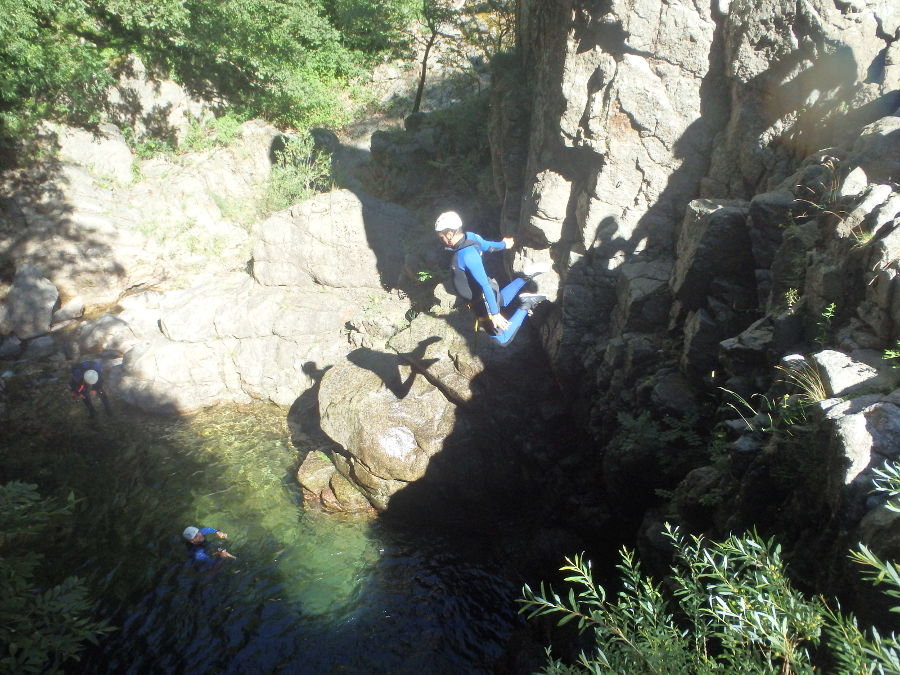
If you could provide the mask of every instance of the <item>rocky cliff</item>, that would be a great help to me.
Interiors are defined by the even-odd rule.
[[[490,130],[505,231],[528,245],[518,256],[552,261],[555,272],[555,314],[543,329],[543,342],[560,377],[574,389],[573,404],[599,455],[595,483],[619,512],[640,522],[649,556],[662,518],[675,519],[712,534],[754,525],[795,535],[816,552],[849,544],[879,505],[865,502],[872,469],[900,452],[900,420],[896,373],[887,357],[900,339],[900,40],[900,12],[892,2],[650,2],[521,2],[518,70],[495,78]],[[806,368],[823,388],[805,402],[802,420],[787,413],[796,397],[810,394],[791,374]],[[883,513],[877,530],[862,529],[896,555]]]

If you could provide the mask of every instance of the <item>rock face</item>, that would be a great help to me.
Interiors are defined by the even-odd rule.
[[[127,185],[132,181],[133,156],[118,127],[108,123],[100,124],[96,132],[92,132],[56,124],[44,123],[40,132],[51,138],[58,148],[59,157],[64,161],[73,162],[89,170],[96,175]]]
[[[613,508],[638,519],[657,488],[674,490],[669,511],[694,528],[719,533],[763,522],[783,528],[818,554],[837,555],[835,547],[851,541],[865,512],[870,469],[883,460],[898,419],[892,403],[898,383],[880,357],[900,341],[900,194],[898,190],[900,11],[885,3],[780,2],[662,3],[635,1],[545,3],[527,0],[520,4],[518,77],[495,77],[490,124],[495,181],[503,207],[502,230],[525,244],[518,258],[553,260],[553,310],[541,333],[545,348],[574,405],[603,460],[596,481]],[[827,396],[848,396],[803,419],[790,417],[795,402],[810,393],[775,367],[788,354],[803,352]],[[649,533],[662,511],[656,508],[634,531]],[[636,490],[622,490],[655,465],[659,470]],[[701,453],[682,461],[703,447],[721,459],[706,466]],[[831,569],[813,575],[832,584],[838,575]],[[807,439],[796,452],[791,433]]]
[[[120,388],[122,396],[139,406],[164,412],[190,410],[222,402],[246,402],[263,399],[288,407],[317,382],[309,373],[331,367],[355,346],[345,339],[348,324],[364,324],[359,315],[383,315],[398,299],[383,289],[383,279],[399,280],[403,253],[398,242],[405,241],[414,217],[407,210],[344,190],[319,196],[269,218],[253,227],[253,278],[235,271],[184,289],[132,296],[119,303],[125,309],[120,315],[135,335],[124,351]],[[383,329],[391,336],[403,322],[404,302],[395,323],[389,319]]]
[[[175,147],[185,138],[192,122],[201,120],[209,115],[209,104],[190,97],[183,87],[174,82],[156,77],[137,56],[132,56],[119,67],[117,82],[107,93],[106,104],[107,112],[114,123],[124,128],[130,128],[138,139],[151,139],[163,140]]]
[[[269,125],[253,121],[243,124],[239,139],[230,148],[216,148],[182,158],[166,155],[133,162],[130,149],[119,131],[94,135],[58,127],[57,139],[90,137],[82,143],[61,143],[57,162],[40,167],[8,172],[0,178],[10,216],[0,219],[0,246],[4,261],[14,267],[23,263],[37,265],[66,300],[79,295],[87,308],[111,305],[128,290],[164,286],[172,280],[193,276],[205,268],[243,270],[249,257],[249,238],[244,219],[256,220],[254,204],[270,170],[270,145],[279,132]]]
[[[404,237],[418,221],[413,214],[405,208],[346,190],[337,190],[309,200],[295,207],[288,213],[277,214],[256,227],[253,251],[253,276],[259,283],[268,286],[326,287],[356,289],[379,289],[397,286],[403,257]]]
[[[0,335],[13,334],[21,340],[36,337],[48,333],[54,309],[57,304],[59,294],[51,282],[44,278],[37,267],[25,264],[19,267],[4,300],[4,304],[0,308]]]
[[[519,141],[520,134],[495,135],[499,157],[526,157],[525,162],[494,162],[502,182],[504,205],[526,205],[508,223],[509,231],[548,253],[560,278],[557,327],[548,334],[548,348],[564,371],[593,356],[569,345],[591,343],[572,334],[596,333],[601,340],[609,333],[609,323],[582,308],[584,293],[590,293],[593,306],[614,308],[615,270],[625,261],[670,256],[687,206],[695,197],[750,200],[764,206],[757,195],[785,183],[804,157],[825,146],[852,142],[862,125],[877,120],[896,108],[897,70],[880,65],[896,46],[897,12],[881,4],[838,11],[831,3],[811,2],[799,9],[787,2],[731,2],[700,7],[693,3],[611,2],[600,8],[571,0],[548,7],[541,3],[523,2],[521,35],[522,71],[534,75],[529,84],[534,93],[526,155],[503,145]],[[759,224],[747,228],[738,216],[735,225],[737,237],[751,236],[758,269],[768,269]],[[803,211],[794,198],[810,199],[815,192],[794,195],[786,190],[780,214],[798,219]],[[683,251],[678,251],[675,283],[684,272]],[[702,256],[705,264],[730,264],[725,258]],[[728,237],[735,251],[747,251],[740,238]],[[743,279],[744,294],[758,289]],[[502,118],[508,111],[498,104],[495,109]]]
[[[334,191],[260,220],[238,208],[266,177],[276,130],[257,122],[243,126],[241,148],[209,150],[177,161],[142,160],[137,184],[98,189],[129,166],[112,129],[101,141],[118,159],[110,165],[71,156],[68,144],[48,176],[19,175],[42,185],[41,199],[19,200],[20,185],[8,178],[3,249],[16,265],[35,264],[66,300],[80,294],[92,318],[77,327],[73,350],[123,354],[117,394],[149,410],[180,411],[224,401],[268,400],[303,411],[297,432],[325,453],[308,455],[299,475],[308,500],[336,510],[384,509],[416,492],[485,494],[522,486],[529,471],[568,492],[554,503],[591,539],[614,519],[649,539],[663,512],[712,535],[761,523],[788,530],[815,555],[831,552],[861,527],[884,529],[866,495],[873,467],[896,454],[897,382],[880,357],[900,343],[900,133],[897,92],[900,88],[900,18],[888,2],[750,2],[523,0],[519,4],[519,64],[493,82],[489,127],[501,231],[517,240],[511,270],[535,260],[553,263],[539,287],[551,297],[534,318],[553,375],[528,330],[506,351],[487,348],[446,296],[404,298],[419,289],[409,281],[438,261],[422,242],[429,228],[410,212],[351,190]],[[414,201],[435,182],[435,162],[447,140],[421,116],[411,117],[405,135],[376,135],[372,156],[393,165],[391,192]],[[45,290],[38,326],[17,333],[10,318],[26,291],[6,293],[3,353],[50,347],[25,344],[44,330],[54,308]],[[552,425],[566,405],[576,412],[578,433],[590,440],[562,457],[559,443],[535,451],[534,428]],[[802,383],[787,372],[799,352],[810,380]]]
[[[443,266],[432,232],[411,211],[356,191],[336,189],[259,220],[255,206],[267,178],[276,129],[258,122],[247,122],[232,146],[135,161],[117,128],[107,124],[96,137],[62,126],[48,127],[59,161],[40,170],[24,170],[3,176],[10,195],[4,203],[3,251],[17,271],[0,304],[0,359],[43,360],[90,358],[103,361],[112,397],[153,413],[181,414],[212,405],[263,400],[291,409],[296,440],[309,453],[297,476],[310,503],[330,510],[367,512],[387,508],[398,492],[464,494],[474,503],[502,490],[517,491],[507,468],[525,417],[541,422],[560,414],[557,407],[541,405],[556,389],[534,335],[524,328],[511,348],[498,349],[472,331],[471,315],[432,283],[420,288],[413,282],[423,271]],[[140,103],[126,120],[138,137],[153,131],[148,125],[154,111],[170,110],[164,125],[174,141],[186,131],[184,111],[195,109],[175,89],[132,82],[129,96]],[[54,314],[61,295],[66,305]]]
[[[346,349],[337,339],[353,308],[346,299],[323,290],[316,292],[261,287],[246,276],[235,274],[204,286],[168,293],[161,297],[136,297],[126,304],[125,317],[138,336],[124,352],[120,394],[135,405],[160,412],[187,411],[224,402],[245,402],[262,399],[289,407],[312,382],[303,369],[310,363],[329,365]]]

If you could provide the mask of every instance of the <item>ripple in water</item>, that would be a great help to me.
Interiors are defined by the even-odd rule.
[[[282,410],[256,406],[237,410],[213,410],[189,419],[165,420],[122,414],[104,422],[99,431],[89,428],[79,409],[51,409],[47,414],[60,416],[37,436],[20,436],[19,453],[3,465],[9,477],[38,482],[45,494],[73,491],[82,499],[75,513],[73,532],[47,545],[63,568],[89,579],[102,611],[119,629],[83,656],[78,672],[377,673],[491,673],[512,628],[517,624],[515,590],[466,547],[438,535],[392,531],[379,523],[304,512],[295,478],[297,452],[289,443]],[[179,532],[188,524],[215,526],[229,533],[228,548],[239,558],[202,569],[189,560]]]

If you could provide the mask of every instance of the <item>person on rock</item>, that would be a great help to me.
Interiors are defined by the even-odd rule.
[[[215,528],[202,526],[203,527],[189,526],[184,529],[182,535],[187,544],[190,556],[194,561],[208,563],[213,562],[215,558],[222,559],[228,558],[235,559],[235,557],[225,549],[220,547],[211,553],[207,551],[207,543],[206,535],[214,535],[222,539],[227,539],[227,534]]]
[[[435,232],[446,248],[454,252],[451,264],[451,290],[469,302],[469,307],[476,315],[477,327],[483,327],[497,344],[504,346],[510,344],[527,316],[531,314],[535,306],[547,299],[542,295],[519,292],[534,277],[548,269],[549,265],[538,263],[526,267],[520,275],[501,289],[496,281],[488,276],[482,260],[482,253],[511,249],[515,243],[513,237],[506,237],[498,241],[489,241],[474,233],[464,231],[461,217],[455,212],[449,211],[440,214],[435,223]],[[518,297],[518,306],[509,318],[502,312]]]
[[[83,361],[72,367],[69,387],[74,399],[79,399],[83,401],[91,419],[95,419],[96,413],[90,396],[95,393],[100,397],[107,415],[112,415],[112,411],[104,388],[101,363],[94,361]]]

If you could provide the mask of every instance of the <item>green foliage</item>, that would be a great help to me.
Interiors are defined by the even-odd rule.
[[[285,209],[329,188],[331,184],[331,167],[330,157],[314,147],[312,136],[304,135],[287,140],[283,150],[276,153],[277,161],[271,172],[262,209],[266,214]]]
[[[420,0],[325,0],[323,4],[326,12],[331,21],[344,37],[344,44],[351,49],[373,54],[385,51],[393,51],[407,46],[410,38],[407,28],[420,16],[422,4]]]
[[[675,559],[667,585],[673,589],[671,598],[663,594],[661,587],[642,575],[633,554],[624,549],[621,554],[621,589],[615,598],[607,598],[607,591],[593,581],[590,563],[579,556],[565,561],[566,581],[574,585],[563,597],[542,584],[538,593],[525,585],[520,611],[531,617],[558,615],[557,625],[574,622],[580,632],[591,631],[594,643],[578,655],[578,669],[550,660],[544,673],[603,672],[630,673],[813,673],[813,660],[821,648],[848,662],[855,660],[870,664],[865,670],[840,670],[844,672],[896,672],[897,646],[895,637],[883,638],[873,631],[867,639],[851,619],[830,608],[821,597],[806,598],[787,579],[779,545],[754,535],[732,536],[721,542],[708,542],[699,537],[682,538],[676,529],[667,527],[667,534],[675,548]],[[890,578],[893,587],[900,579]],[[829,637],[823,646],[822,633]]]
[[[870,630],[868,636],[861,630],[853,617],[842,617],[835,611],[830,614],[833,623],[829,628],[836,651],[835,659],[841,667],[841,672],[878,673],[887,672],[900,673],[900,641],[894,633],[883,637],[876,629]],[[850,558],[864,568],[863,577],[876,586],[884,586],[885,595],[895,600],[900,599],[900,565],[895,561],[883,561],[861,542],[857,551],[850,552]],[[889,498],[885,506],[892,511],[900,513],[900,464],[890,462],[873,471],[875,475],[873,492],[886,494]],[[900,614],[900,606],[894,605],[889,611]]]
[[[92,19],[84,2],[58,2],[54,0],[0,0],[0,135],[7,138],[26,134],[37,119],[63,117],[81,123],[97,122],[99,112],[95,103],[112,80],[106,68],[111,53],[95,43],[83,40],[81,34],[92,27]]]
[[[883,467],[873,470],[875,477],[873,480],[874,488],[873,492],[881,493],[887,496],[888,500],[886,506],[889,510],[900,513],[900,466],[896,463],[887,463]]]
[[[576,673],[813,673],[816,661],[832,661],[841,673],[900,673],[900,642],[894,634],[883,636],[876,629],[862,630],[853,616],[843,614],[835,601],[833,606],[820,597],[806,597],[789,582],[779,546],[771,540],[763,541],[754,533],[730,537],[721,542],[709,542],[700,537],[682,537],[676,528],[665,526],[674,548],[674,560],[665,588],[673,589],[669,597],[651,580],[643,576],[633,554],[624,549],[621,554],[621,589],[613,599],[592,578],[591,563],[578,555],[560,569],[570,574],[564,580],[573,585],[563,596],[542,584],[538,593],[525,585],[520,611],[529,617],[558,616],[557,625],[572,623],[593,638],[572,666],[553,659],[549,650],[545,673],[572,675]],[[866,569],[864,577],[876,585],[884,585],[887,598],[900,599],[900,565],[883,561],[862,544],[850,557]],[[900,466],[893,463],[876,472],[875,491],[890,494],[889,508],[900,512]]]
[[[4,523],[0,536],[0,584],[4,590],[0,600],[0,671],[21,673],[58,672],[65,662],[77,659],[85,641],[95,642],[98,636],[112,630],[105,622],[92,620],[89,616],[91,605],[84,583],[76,577],[69,577],[55,585],[44,587],[38,581],[43,561],[42,556],[28,550],[28,546],[62,516],[69,515],[75,498],[70,494],[65,506],[58,506],[52,500],[40,498],[35,485],[13,481],[0,486],[0,522]]]
[[[628,413],[622,412],[616,414],[621,430],[617,433],[615,443],[625,450],[633,450],[661,445],[679,444],[694,448],[702,447],[703,441],[695,429],[696,419],[682,419],[667,415],[660,420],[655,419],[650,411],[645,410],[636,417]]]
[[[490,167],[490,148],[487,132],[488,100],[487,95],[479,95],[448,108],[431,113],[431,122],[441,130],[441,154],[429,163],[437,170],[442,188],[451,188],[471,193],[478,193],[480,188],[480,175]]]
[[[188,132],[179,147],[179,151],[197,151],[209,149],[216,147],[226,147],[232,144],[238,137],[240,130],[240,125],[245,121],[242,116],[230,110],[221,116],[207,119],[203,121],[192,119]]]
[[[621,589],[614,599],[607,599],[606,591],[594,582],[589,563],[577,556],[561,569],[571,574],[565,580],[576,585],[564,599],[542,585],[539,594],[524,586],[521,611],[531,618],[548,614],[560,615],[558,626],[575,620],[579,631],[592,630],[594,639],[591,648],[580,653],[578,661],[584,672],[652,673],[772,673],[784,667],[784,672],[810,671],[808,648],[819,643],[824,605],[819,599],[807,600],[785,578],[779,547],[754,535],[729,537],[726,541],[709,543],[696,536],[686,540],[670,527],[668,534],[677,552],[670,581],[674,590],[674,602],[667,599],[658,585],[642,575],[633,554],[626,550],[621,551]],[[545,672],[558,672],[549,667]]]
[[[823,348],[832,342],[834,336],[833,321],[836,311],[836,303],[832,302],[825,307],[821,313],[819,321],[817,323],[817,332],[814,341]]]
[[[480,0],[480,1],[464,3],[460,8],[454,11],[450,18],[454,26],[464,39],[453,44],[459,47],[458,60],[470,63],[472,48],[485,61],[490,61],[499,54],[512,50],[515,46],[515,26],[516,4],[515,0]]]
[[[891,365],[892,368],[900,368],[900,340],[898,340],[896,344],[896,349],[886,349],[883,355],[883,359],[888,360],[893,359],[897,359]]]
[[[240,106],[243,116],[261,116],[279,124],[300,128],[318,125],[338,125],[347,121],[351,102],[347,93],[351,79],[361,75],[370,58],[364,51],[389,49],[404,45],[414,0],[387,0],[371,3],[360,0],[293,0],[161,0],[149,4],[135,0],[0,0],[0,134],[7,140],[26,134],[36,120],[46,118],[87,125],[101,120],[105,92],[113,80],[111,66],[122,63],[128,54],[138,53],[157,76],[175,77],[197,95],[222,98]]]
[[[747,426],[748,430],[769,433],[784,432],[791,435],[791,426],[798,424],[803,424],[806,420],[805,407],[801,398],[787,394],[773,399],[763,394],[756,393],[750,396],[749,401],[739,394],[731,390],[719,387],[735,401],[726,403],[727,407],[732,408],[741,418]],[[757,404],[751,403],[758,400]]]

